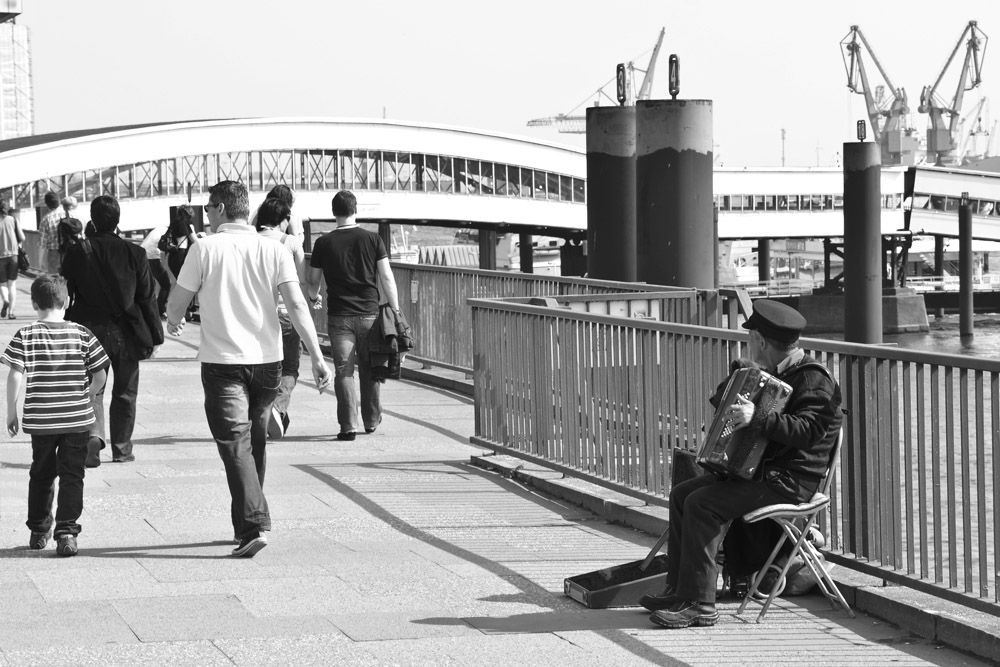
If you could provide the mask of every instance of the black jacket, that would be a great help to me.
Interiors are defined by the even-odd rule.
[[[368,343],[369,361],[375,381],[383,382],[387,379],[399,379],[403,353],[412,350],[414,345],[409,326],[404,317],[396,312],[387,304],[382,304],[374,325],[370,331]]]
[[[139,245],[129,242],[110,232],[99,232],[89,238],[93,264],[103,269],[104,283],[90,268],[90,264],[81,242],[70,246],[63,260],[61,273],[66,279],[72,306],[66,317],[69,320],[83,324],[103,324],[115,320],[115,313],[119,310],[111,303],[114,298],[121,310],[139,314],[149,329],[154,345],[163,344],[163,330],[156,303],[153,281],[145,251]],[[105,294],[105,283],[112,294]]]
[[[840,389],[827,369],[810,356],[804,355],[794,364],[775,376],[790,385],[792,389],[784,410],[766,415],[761,431],[770,439],[760,467],[764,481],[770,483],[777,491],[791,500],[802,501],[808,500],[816,490],[830,463],[830,456],[841,426],[842,418]],[[729,378],[718,387],[710,402],[717,408]],[[755,365],[752,361],[741,359],[731,363],[731,372],[742,366]]]

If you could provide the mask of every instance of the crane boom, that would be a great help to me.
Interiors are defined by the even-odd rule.
[[[642,100],[646,100],[650,98],[656,63],[665,33],[665,28],[661,28],[659,36],[650,58],[648,69],[646,71],[636,99]]]
[[[894,86],[886,71],[858,25],[852,25],[848,34],[841,42],[842,54],[848,78],[847,86],[853,92],[863,95],[874,140],[880,145],[884,165],[914,164],[917,142],[910,129],[905,127],[905,120],[910,111],[905,90]],[[864,52],[874,65],[885,84],[872,89],[864,62]],[[873,91],[887,90],[889,94],[884,96]]]
[[[626,66],[628,77],[626,83],[626,105],[630,106],[634,105],[636,99],[649,99],[651,92],[656,63],[665,33],[665,28],[661,28],[656,44],[653,49],[647,70],[644,71],[635,67],[634,62],[629,61]],[[591,98],[589,94],[586,98],[566,113],[529,120],[526,126],[533,127],[555,127],[559,133],[567,133],[582,134],[586,132],[586,119],[585,115],[574,113]],[[616,84],[617,76],[604,83],[594,94],[594,106],[598,106],[603,98],[607,99],[613,105],[617,105],[618,101],[607,93],[604,89]],[[644,78],[637,95],[633,97],[635,72],[637,70],[644,73]]]
[[[934,155],[936,164],[954,164],[959,158],[957,151],[959,144],[959,129],[961,122],[961,111],[965,93],[979,86],[982,81],[981,72],[986,45],[988,38],[979,28],[976,21],[969,21],[933,85],[925,86],[921,93],[919,112],[928,114],[927,149],[929,156]],[[955,92],[950,101],[942,99],[938,91],[945,77],[964,43],[966,50],[964,61],[958,75],[958,80]],[[949,118],[946,126],[944,119],[945,115]]]

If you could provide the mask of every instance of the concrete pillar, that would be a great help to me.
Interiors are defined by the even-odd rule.
[[[963,192],[959,212],[959,268],[960,286],[959,297],[960,337],[972,336],[974,327],[973,320],[974,307],[973,298],[973,263],[972,240],[972,211],[967,192]]]
[[[479,241],[479,268],[487,270],[496,270],[497,266],[497,256],[496,252],[497,244],[497,232],[493,230],[480,229],[478,237]]]
[[[378,236],[381,238],[387,252],[391,253],[392,241],[391,224],[386,221],[380,221],[378,224]]]
[[[758,281],[762,283],[767,282],[770,278],[771,256],[771,239],[758,239]]]
[[[519,233],[519,248],[520,272],[525,273],[534,273],[533,262],[534,253],[533,248],[533,242],[532,235],[527,233]]]
[[[944,271],[944,237],[939,235],[934,235],[934,275],[943,281]],[[935,319],[940,319],[944,317],[944,308],[940,307],[935,309],[934,313]],[[944,291],[944,284],[935,286],[935,291]]]
[[[584,252],[584,242],[579,240],[568,239],[560,249],[560,276],[582,276],[586,274],[588,270],[587,257]]]
[[[587,187],[587,275],[591,278],[632,282],[636,280],[636,194],[635,107],[591,107],[586,110]]]
[[[881,208],[881,158],[878,144],[861,142],[844,144],[844,277],[845,299],[845,341],[872,344],[882,344],[882,251],[880,222]]]
[[[713,135],[712,102],[708,100],[640,100],[636,107],[637,274],[638,280],[656,284],[713,289],[718,246],[714,243],[713,212]]]

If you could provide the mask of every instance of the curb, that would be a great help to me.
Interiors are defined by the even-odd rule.
[[[972,610],[905,587],[886,585],[883,580],[839,567],[834,577],[839,588],[852,609],[878,618],[918,635],[995,663],[1000,655],[1000,618]],[[522,460],[514,457],[490,452],[471,457],[471,464],[486,470],[498,473],[541,492],[585,508],[610,522],[630,527],[655,536],[662,534],[668,526],[668,509],[646,504],[642,501]]]

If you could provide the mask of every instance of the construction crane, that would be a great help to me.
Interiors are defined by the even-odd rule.
[[[953,165],[959,162],[958,152],[960,137],[961,110],[965,92],[978,87],[981,83],[981,71],[988,37],[978,28],[976,21],[969,21],[941,72],[933,85],[924,87],[921,93],[919,112],[929,114],[927,137],[927,158],[940,165]],[[965,60],[959,73],[955,92],[950,101],[945,101],[939,94],[938,90],[962,45],[966,46]],[[946,126],[945,115],[949,119]]]
[[[991,138],[990,123],[989,98],[983,96],[970,112],[964,115],[960,123],[959,136],[963,139],[955,158],[962,164],[982,159],[994,155],[991,144],[996,142]]]
[[[649,99],[651,91],[657,59],[665,33],[665,28],[661,28],[659,36],[653,49],[647,69],[643,70],[636,68],[633,61],[629,61],[626,65],[626,106],[633,106],[636,100]],[[527,122],[527,127],[540,127],[553,126],[561,133],[585,134],[586,130],[586,116],[581,114],[575,114],[578,109],[591,99],[591,94],[586,98],[566,113],[548,117],[534,119]],[[593,106],[599,106],[603,97],[613,105],[618,105],[618,100],[607,93],[605,89],[612,85],[616,85],[617,75],[596,90],[594,94],[595,98]],[[633,95],[635,88],[635,74],[636,70],[644,75],[637,94]]]
[[[847,71],[848,89],[864,96],[870,124],[875,142],[880,145],[883,165],[904,165],[914,165],[919,144],[915,130],[909,127],[906,121],[909,110],[905,89],[895,87],[858,25],[852,25],[848,34],[841,42],[842,57]],[[875,66],[884,83],[872,87],[865,66],[865,53]]]

